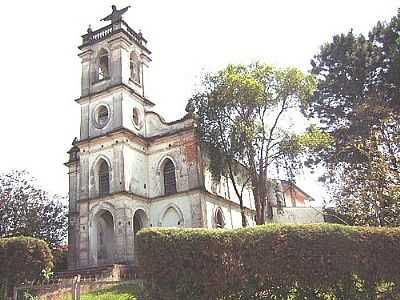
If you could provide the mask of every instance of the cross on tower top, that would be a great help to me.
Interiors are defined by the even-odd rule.
[[[122,15],[131,7],[129,6],[128,6],[119,10],[117,9],[115,5],[112,5],[112,13],[100,20],[103,21],[111,21],[112,24],[118,22],[122,20]]]

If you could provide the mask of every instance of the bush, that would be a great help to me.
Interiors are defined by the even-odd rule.
[[[54,271],[57,272],[61,272],[66,270],[67,268],[68,248],[68,246],[64,245],[66,246],[61,246],[55,247],[51,249],[53,258],[54,267]]]
[[[0,285],[2,286],[3,290],[19,284],[39,280],[43,269],[53,268],[52,257],[51,251],[48,246],[44,241],[29,237],[0,238]]]
[[[357,227],[324,224],[320,225],[269,225],[233,230],[183,229],[144,229],[138,235],[138,259],[146,290],[150,299],[156,300],[165,299],[303,299],[394,299],[396,294],[400,295],[400,229]]]

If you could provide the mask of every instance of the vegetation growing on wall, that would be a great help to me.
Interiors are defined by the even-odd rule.
[[[175,229],[145,229],[138,234],[138,250],[140,266],[146,290],[150,299],[319,299],[377,299],[389,299],[400,292],[400,229],[366,228],[327,224],[325,225],[269,225],[235,230]]]

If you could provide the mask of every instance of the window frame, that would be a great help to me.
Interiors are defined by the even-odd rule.
[[[100,164],[98,170],[98,175],[97,173],[98,180],[99,196],[105,196],[110,194],[110,168],[107,162],[103,159],[99,162]],[[104,168],[106,167],[107,169]]]
[[[164,163],[163,166],[163,171],[164,191],[164,195],[169,195],[174,194],[177,192],[176,181],[176,169],[174,164],[171,159],[167,158]]]

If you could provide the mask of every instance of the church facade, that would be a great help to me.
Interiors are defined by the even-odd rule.
[[[142,227],[217,227],[234,228],[241,227],[241,217],[238,202],[230,182],[226,179],[214,183],[207,169],[207,161],[196,138],[194,121],[188,116],[173,122],[167,122],[153,110],[154,104],[144,94],[145,70],[151,64],[151,53],[142,34],[133,30],[122,18],[124,11],[113,8],[113,13],[104,19],[111,23],[95,31],[89,28],[82,41],[79,55],[82,64],[81,95],[76,101],[81,107],[80,137],[74,140],[72,148],[68,151],[69,159],[66,165],[69,171],[69,249],[68,264],[70,269],[75,269],[117,263],[135,263],[135,235]],[[249,189],[244,198],[248,225],[254,225],[254,206]],[[319,222],[323,218],[317,213],[309,213],[298,222]],[[302,207],[307,208],[313,199],[298,189]],[[290,200],[290,208],[296,207],[297,196]]]

